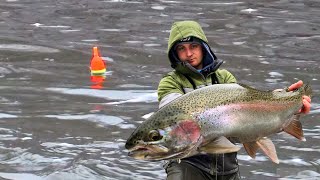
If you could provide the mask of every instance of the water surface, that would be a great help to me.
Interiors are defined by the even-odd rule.
[[[262,89],[270,89],[283,88],[300,79],[310,83],[314,90],[311,113],[303,118],[303,126],[307,142],[300,142],[284,133],[271,137],[277,149],[280,165],[275,165],[261,153],[257,154],[256,160],[252,160],[242,149],[238,155],[242,179],[320,179],[320,127],[319,123],[320,117],[319,83],[320,75],[319,54],[320,40],[320,2],[316,0],[304,1],[286,1],[280,0],[255,2],[251,1],[174,1],[158,0],[154,1],[106,0],[77,1],[63,0],[58,1],[46,0],[2,0],[0,4],[0,157],[0,178],[5,179],[23,180],[92,179],[165,179],[165,173],[160,162],[139,161],[128,157],[124,147],[126,139],[143,120],[143,116],[158,109],[156,90],[159,81],[163,75],[171,70],[166,54],[166,48],[171,24],[175,21],[190,19],[198,21],[202,26],[216,55],[226,62],[221,66],[232,72],[240,82]],[[92,88],[88,66],[91,58],[91,48],[97,45],[108,65],[106,79],[99,89]]]

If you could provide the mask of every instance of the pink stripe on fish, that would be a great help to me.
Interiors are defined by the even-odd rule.
[[[177,140],[180,142],[194,143],[198,141],[201,134],[200,135],[200,130],[201,130],[199,126],[195,121],[191,120],[182,120],[184,121],[179,121],[176,126],[173,127],[171,133],[170,131],[170,136],[172,136],[172,138]]]

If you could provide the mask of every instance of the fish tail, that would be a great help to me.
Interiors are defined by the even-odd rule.
[[[311,97],[312,93],[312,89],[309,83],[306,83],[303,87],[303,94]]]

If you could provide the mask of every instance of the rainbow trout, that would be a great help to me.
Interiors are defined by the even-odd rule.
[[[302,101],[302,96],[306,95],[310,96],[312,91],[310,85],[305,85],[297,90],[288,92],[284,90],[280,91],[263,91],[241,84],[217,84],[192,91],[174,100],[160,109],[151,116],[138,127],[133,132],[126,142],[125,147],[129,151],[128,155],[137,159],[150,160],[180,159],[200,153],[208,153],[215,154],[236,152],[240,150],[240,147],[230,142],[231,138],[242,144],[249,155],[254,159],[258,149],[261,149],[274,163],[279,163],[274,144],[267,136],[283,131],[295,137],[300,140],[305,141],[298,111],[303,106]]]

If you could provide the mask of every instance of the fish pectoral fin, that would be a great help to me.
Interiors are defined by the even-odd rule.
[[[303,134],[302,125],[300,121],[299,120],[300,115],[294,115],[292,118],[292,119],[289,124],[285,127],[283,128],[283,132],[284,131],[289,134],[293,136],[302,141],[306,141],[306,139],[305,139]]]
[[[272,141],[269,139],[265,137],[266,138],[262,138],[255,142],[257,143],[257,144],[261,149],[274,163],[279,164],[279,160],[277,156],[275,147]]]
[[[258,146],[257,142],[246,142],[248,143],[243,143],[243,145],[246,151],[251,158],[255,159],[257,150],[259,149],[259,144]]]
[[[240,147],[235,145],[229,141],[226,137],[222,136],[218,138],[209,143],[204,146],[199,148],[200,150],[201,151],[212,154],[216,154],[229,153],[236,152],[240,150]]]

